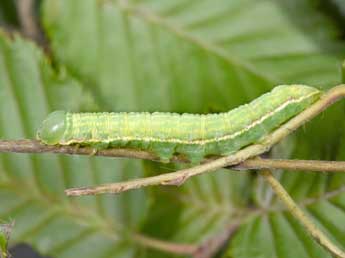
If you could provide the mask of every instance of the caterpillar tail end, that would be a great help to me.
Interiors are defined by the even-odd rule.
[[[37,132],[37,139],[44,143],[44,144],[53,145],[58,144],[63,138],[66,128],[66,112],[64,111],[56,111],[50,114],[49,114],[47,118],[43,121]]]

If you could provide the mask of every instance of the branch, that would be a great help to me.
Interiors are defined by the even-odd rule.
[[[80,147],[76,145],[72,146],[45,145],[36,140],[30,140],[24,139],[22,140],[0,140],[0,152],[31,153],[52,153],[72,155],[81,155],[113,157],[121,157],[141,159],[150,160],[154,160],[159,161],[159,158],[152,153],[139,150],[122,148],[115,148],[111,149],[97,150],[91,147]],[[174,159],[180,159],[182,162],[182,158],[175,157]]]
[[[23,32],[25,35],[33,39],[38,39],[39,35],[39,29],[35,19],[35,15],[34,10],[35,6],[35,1],[31,0],[18,0],[17,2],[17,6],[19,17]]]
[[[242,223],[244,219],[240,219],[229,225],[221,232],[199,244],[189,244],[175,243],[157,239],[137,234],[133,235],[133,238],[141,244],[147,247],[153,248],[157,250],[180,255],[186,255],[190,256],[194,258],[210,258],[214,256],[219,250],[234,234]]]
[[[264,159],[256,157],[255,158],[249,159],[235,166],[227,167],[228,169],[237,170],[250,170],[255,169],[253,170],[266,169],[281,169],[299,172],[302,171],[325,172],[345,172],[345,161],[332,161],[310,160],[298,160],[276,159]]]
[[[170,253],[181,255],[193,255],[194,252],[198,249],[198,245],[190,244],[184,244],[169,242],[137,234],[133,235],[133,239],[137,241],[143,245],[147,247],[154,248],[154,249]]]
[[[321,99],[308,108],[268,135],[260,142],[246,147],[231,155],[224,157],[222,157],[194,167],[180,170],[172,173],[163,174],[156,176],[133,180],[124,182],[108,184],[92,187],[73,188],[65,190],[65,193],[69,196],[92,195],[106,193],[118,193],[147,186],[158,185],[176,185],[178,186],[185,182],[190,177],[208,172],[212,172],[218,169],[241,163],[242,162],[250,158],[261,154],[269,150],[274,145],[305,123],[313,118],[339,99],[345,96],[345,85],[341,85],[333,88],[322,96]]]
[[[152,185],[181,185],[184,181],[199,172],[194,170],[190,169],[180,170],[172,173],[149,177],[136,179],[128,181],[102,185],[93,187],[87,187],[73,188],[65,190],[65,193],[70,196],[91,195],[105,193],[119,193],[134,189]],[[296,171],[340,172],[345,172],[345,162],[339,161],[302,160],[265,159],[257,158],[249,159],[235,166],[228,166],[227,169],[238,170],[255,170],[267,168],[268,169],[282,169]]]
[[[230,239],[235,233],[238,229],[241,224],[241,221],[237,221],[226,227],[224,231],[205,241],[198,246],[195,250],[192,255],[193,258],[209,258],[214,257],[217,253]]]
[[[274,191],[280,200],[285,204],[287,208],[291,213],[305,228],[308,233],[323,247],[336,257],[345,258],[345,253],[332,243],[322,231],[320,231],[312,221],[294,201],[291,197],[279,182],[275,179],[270,170],[263,170],[259,172],[271,186]]]
[[[122,158],[131,158],[155,161],[159,161],[158,157],[152,153],[146,151],[124,148],[97,150],[95,153],[95,149],[91,147],[65,146],[51,146],[42,144],[36,140],[29,140],[26,139],[22,140],[0,140],[0,153],[52,153],[70,155],[77,155],[100,156]],[[345,172],[345,162],[339,161],[302,160],[271,159],[251,158],[237,165],[227,167],[228,169],[237,170],[254,170],[267,168],[268,169],[277,169],[313,171],[328,172]],[[171,161],[181,163],[186,163],[189,161],[182,156],[174,156]],[[209,161],[214,159],[208,159]]]
[[[122,158],[131,158],[155,161],[159,161],[158,157],[152,153],[145,151],[125,148],[98,150],[96,153],[94,148],[88,147],[66,146],[50,146],[42,144],[36,140],[0,140],[0,153],[52,153],[70,155],[77,155],[100,156]],[[298,160],[276,159],[265,159],[254,157],[255,158],[248,159],[237,165],[227,167],[228,169],[235,170],[255,170],[267,168],[268,169],[282,169],[296,171],[345,172],[345,162],[341,161],[331,161],[309,160]],[[174,156],[171,162],[186,163],[189,161],[181,156]]]
[[[180,170],[172,173],[149,177],[136,179],[128,181],[102,185],[94,187],[90,187],[72,188],[65,191],[67,195],[74,196],[107,193],[119,193],[134,189],[152,185],[181,185],[188,178],[197,174],[199,170],[186,169],[184,170]],[[281,169],[300,172],[302,171],[335,172],[345,172],[345,162],[339,161],[302,160],[265,159],[257,158],[253,158],[244,161],[238,165],[225,167],[228,169],[235,170],[244,170],[273,169]]]
[[[77,155],[100,156],[122,158],[131,158],[155,161],[159,161],[158,157],[152,153],[146,151],[124,148],[97,150],[95,153],[95,149],[91,147],[65,146],[51,146],[42,144],[36,140],[29,140],[26,139],[22,140],[0,140],[0,153],[52,153],[70,155]],[[308,171],[331,172],[345,172],[345,162],[341,161],[331,161],[309,160],[298,160],[276,159],[264,159],[255,157],[244,161],[238,165],[226,167],[229,169],[234,170],[255,170],[267,168],[268,169],[282,169],[296,171]],[[186,163],[189,161],[182,156],[174,156],[171,161],[181,163]],[[208,159],[209,161],[214,159]]]

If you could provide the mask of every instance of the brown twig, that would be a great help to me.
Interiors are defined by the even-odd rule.
[[[224,231],[207,240],[199,245],[193,253],[192,256],[194,258],[212,258],[229,240],[235,233],[238,229],[241,224],[240,221],[236,221],[238,222],[233,223],[227,227]]]
[[[228,168],[235,170],[247,170],[256,169],[254,170],[263,169],[281,169],[300,172],[298,171],[328,172],[345,172],[345,161],[332,161],[310,160],[298,160],[276,159],[271,159],[253,158],[245,161],[235,166]]]
[[[90,147],[64,146],[50,146],[42,144],[36,140],[22,139],[24,140],[0,140],[0,153],[52,153],[70,155],[77,155],[100,156],[118,158],[128,158],[159,161],[158,157],[152,153],[145,151],[123,148],[99,150],[95,152],[95,149]],[[254,158],[248,159],[237,165],[227,167],[228,169],[237,170],[254,170],[267,168],[268,169],[282,169],[294,171],[337,172],[345,172],[345,162],[341,161],[301,160],[275,159],[258,158]],[[186,163],[189,161],[182,156],[173,156],[172,162]]]
[[[20,21],[23,33],[23,34],[32,39],[38,40],[39,36],[39,29],[35,19],[35,14],[34,7],[35,1],[33,0],[17,0],[17,7]]]
[[[0,140],[0,152],[31,153],[52,153],[72,155],[81,155],[113,157],[121,157],[141,159],[152,160],[158,161],[160,159],[152,153],[138,150],[130,149],[117,148],[111,149],[97,150],[95,153],[95,148],[89,147],[67,146],[51,146],[42,144],[36,140],[30,140],[24,139],[22,140]]]
[[[214,256],[220,249],[233,235],[237,230],[241,224],[243,220],[238,220],[225,228],[225,230],[214,236],[199,244],[189,244],[175,243],[157,239],[137,234],[132,237],[137,241],[147,247],[150,247],[162,251],[180,255],[186,255],[190,256],[194,258],[210,258]]]
[[[71,155],[77,155],[100,156],[120,158],[128,158],[159,161],[158,157],[152,153],[146,151],[124,148],[97,150],[95,153],[95,149],[91,147],[65,146],[50,146],[42,144],[36,140],[29,140],[25,139],[23,140],[0,140],[0,153],[51,153]],[[254,170],[267,168],[268,169],[283,169],[295,171],[304,171],[337,172],[345,172],[345,162],[341,161],[301,160],[275,159],[257,158],[250,158],[237,165],[226,167],[233,170]],[[186,163],[189,161],[182,156],[173,156],[172,162]]]
[[[191,244],[185,244],[168,242],[166,241],[148,237],[141,235],[138,234],[133,236],[133,239],[147,247],[150,247],[155,249],[158,250],[170,253],[181,255],[193,255],[193,253],[197,250],[198,246],[199,245]]]

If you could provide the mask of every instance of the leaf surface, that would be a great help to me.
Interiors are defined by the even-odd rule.
[[[212,0],[196,1],[185,0],[171,1],[45,0],[42,11],[45,30],[49,37],[53,56],[58,66],[66,67],[66,72],[53,72],[48,61],[40,67],[34,65],[37,60],[47,60],[36,49],[22,40],[2,43],[3,64],[0,70],[0,89],[4,89],[2,114],[12,118],[0,127],[1,138],[33,137],[39,122],[53,109],[119,111],[218,112],[228,110],[255,98],[278,84],[303,83],[326,89],[340,82],[338,66],[341,60],[339,43],[334,38],[337,32],[330,21],[305,4],[300,9],[308,19],[293,19],[290,8],[281,1],[244,1]],[[264,202],[260,199],[260,189],[255,189],[256,181],[246,173],[219,172],[190,180],[182,189],[160,188],[149,191],[136,191],[121,195],[67,199],[63,194],[64,187],[91,185],[145,175],[141,166],[138,162],[83,157],[33,156],[1,155],[1,200],[6,200],[0,211],[2,217],[12,216],[17,222],[13,239],[33,243],[41,252],[60,257],[153,257],[150,252],[142,254],[132,234],[139,231],[157,237],[178,242],[198,243],[218,233],[242,214],[253,215],[246,209],[249,203],[261,208]],[[273,212],[266,216],[252,216],[230,243],[229,253],[239,257],[269,257],[275,254],[298,254],[318,257],[325,254],[284,212]],[[341,107],[331,110],[324,119],[307,127],[308,137],[302,131],[297,135],[291,152],[284,157],[326,158],[327,150],[338,149],[337,136],[329,122],[341,120]],[[341,189],[343,181],[335,180],[331,189],[323,186],[330,177],[310,175],[302,182],[299,176],[285,175],[284,184],[299,202]],[[146,175],[164,171],[164,165],[146,167]],[[331,224],[324,215],[319,214],[321,225]],[[277,251],[273,240],[283,243],[285,238],[292,240],[280,245]],[[247,241],[251,241],[253,247],[246,250]],[[343,125],[338,123],[337,133],[342,130]],[[296,250],[288,250],[296,243]],[[309,206],[319,205],[319,200]],[[38,78],[45,78],[40,85]],[[167,257],[165,253],[155,257]],[[320,152],[312,153],[318,147]],[[297,190],[290,189],[289,184]]]
[[[11,235],[13,242],[25,241],[31,244],[43,253],[60,257],[75,257],[76,253],[82,257],[101,257],[109,253],[113,254],[117,253],[121,256],[132,255],[136,252],[137,244],[131,244],[127,237],[136,232],[146,213],[147,197],[141,190],[120,196],[116,200],[108,196],[75,199],[67,198],[63,192],[66,187],[89,185],[118,180],[140,175],[140,164],[136,162],[125,162],[119,163],[110,159],[82,157],[65,157],[54,155],[25,155],[1,154],[0,207],[0,217],[5,218],[14,218],[15,226]],[[79,82],[67,74],[66,70],[54,71],[49,61],[35,45],[16,36],[13,40],[9,40],[5,35],[0,34],[0,138],[9,139],[34,138],[37,127],[50,111],[58,109],[65,109],[77,111],[90,105],[90,97]],[[133,171],[124,175],[121,171]],[[90,246],[97,247],[90,250]]]
[[[46,0],[44,23],[52,44],[56,58],[67,66],[80,80],[90,82],[91,89],[106,109],[126,111],[137,110],[191,112],[211,112],[224,111],[253,99],[277,84],[302,83],[316,86],[326,89],[340,82],[339,66],[343,47],[334,38],[338,33],[331,21],[315,11],[307,1],[292,1],[288,3],[281,1],[161,1],[85,1],[81,10],[76,2]],[[200,242],[221,231],[234,220],[249,203],[253,185],[246,174],[230,175],[225,172],[193,178],[180,191],[159,189],[154,194],[155,198],[144,230],[155,236],[180,242]],[[307,127],[307,132],[301,132],[297,135],[291,152],[284,157],[330,158],[329,150],[336,147],[339,134],[335,133],[331,123],[339,124],[338,132],[342,130],[341,112],[339,106]],[[309,197],[306,189],[313,188],[319,195],[332,190],[322,189],[322,182],[328,180],[326,176],[312,175],[287,175],[286,182],[293,181],[302,186],[295,193],[301,193],[299,201]],[[77,12],[80,18],[72,27],[68,26]],[[154,225],[165,225],[167,221],[172,223],[164,230]],[[317,253],[322,252],[311,240],[312,249]],[[80,38],[86,44],[84,49],[78,48]],[[257,200],[259,193],[253,190],[253,201]],[[63,42],[67,44],[63,50],[58,46]],[[262,245],[258,240],[256,249],[261,250]],[[177,205],[171,205],[168,195]],[[153,171],[162,172],[163,166]],[[93,32],[87,33],[86,26]],[[268,245],[267,250],[272,250],[272,246]]]

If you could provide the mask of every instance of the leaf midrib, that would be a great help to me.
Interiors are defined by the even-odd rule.
[[[130,4],[126,1],[117,1],[116,5],[124,14],[131,15],[144,21],[145,22],[153,24],[159,26],[172,33],[183,40],[187,41],[213,55],[223,60],[227,63],[243,69],[253,74],[254,74],[262,79],[270,82],[276,84],[279,82],[279,79],[272,76],[264,73],[260,71],[253,65],[248,62],[243,61],[236,57],[233,53],[230,56],[229,52],[216,44],[206,41],[201,38],[196,36],[189,32],[174,24],[148,9],[141,6],[133,5]]]

